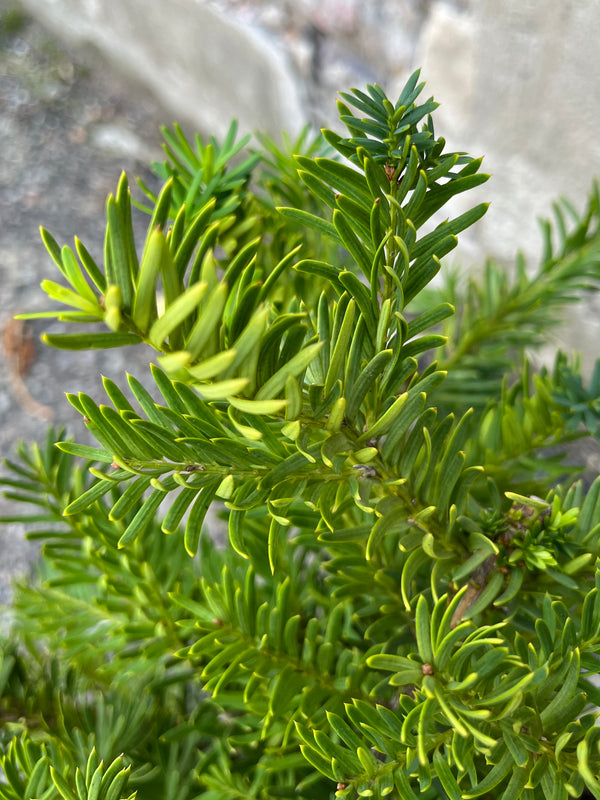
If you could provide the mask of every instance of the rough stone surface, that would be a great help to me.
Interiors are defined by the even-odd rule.
[[[37,229],[42,223],[61,244],[72,244],[76,234],[97,258],[102,252],[104,205],[107,194],[115,190],[122,168],[151,182],[147,159],[160,156],[158,128],[165,114],[149,93],[133,90],[89,52],[67,50],[33,22],[10,35],[0,32],[0,219],[0,328],[4,333],[14,313],[46,309],[49,305],[38,285],[42,279],[55,277]],[[101,399],[101,375],[118,378],[127,370],[142,376],[146,372],[147,354],[136,348],[99,353],[93,351],[74,353],[36,346],[33,360],[22,376],[16,375],[5,336],[0,347],[0,457],[11,457],[17,440],[43,441],[50,416],[56,426],[66,425],[79,441],[86,434],[63,393],[83,391]],[[8,600],[8,577],[26,570],[36,550],[23,541],[23,526],[14,523],[0,526],[0,603]],[[52,320],[27,323],[35,342],[41,331],[60,328]],[[17,506],[0,496],[0,516],[15,513]],[[145,225],[141,212],[137,221]]]
[[[460,11],[440,2],[433,4],[421,36],[417,59],[441,106],[437,113],[438,125],[451,144],[485,156],[485,167],[494,178],[480,191],[494,202],[485,220],[473,231],[479,253],[490,253],[510,263],[518,246],[531,257],[540,250],[536,216],[548,216],[556,196],[565,195],[581,207],[592,177],[600,174],[600,140],[596,133],[600,119],[600,86],[597,80],[597,42],[600,35],[600,2],[546,2],[542,14],[538,3],[506,0],[500,5],[492,0],[482,0]]]
[[[456,204],[461,210],[477,196],[492,201],[486,217],[465,236],[457,256],[476,268],[489,253],[510,267],[519,248],[532,266],[537,261],[541,242],[537,219],[551,217],[553,201],[563,195],[582,211],[593,178],[600,176],[600,84],[598,80],[597,42],[600,36],[600,1],[544,2],[542,14],[540,3],[517,0],[477,0],[459,8],[443,2],[433,3],[422,31],[416,58],[441,105],[437,113],[438,126],[454,147],[485,155],[484,168],[493,176],[489,182]],[[585,314],[579,313],[571,326],[557,324],[555,335],[556,347],[582,351],[584,372],[589,373],[600,354],[597,344],[600,333],[600,299],[597,295],[584,301]]]
[[[23,5],[61,36],[78,43],[88,43],[98,48],[108,60],[146,85],[168,111],[217,135],[224,134],[231,119],[236,116],[246,130],[260,128],[276,135],[284,127],[293,132],[299,128],[305,118],[295,76],[286,64],[286,55],[275,38],[269,38],[257,27],[242,27],[233,16],[227,19],[202,3],[185,0],[128,0],[124,2],[102,2],[95,0],[23,0]]]

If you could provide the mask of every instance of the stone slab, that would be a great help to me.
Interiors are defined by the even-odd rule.
[[[159,102],[180,121],[192,123],[202,132],[223,136],[232,118],[237,118],[243,131],[262,130],[276,136],[284,129],[296,133],[306,120],[300,90],[284,50],[275,39],[253,27],[241,24],[232,16],[221,15],[198,0],[56,0],[20,0],[28,11],[63,38],[98,48],[109,61],[153,91]]]

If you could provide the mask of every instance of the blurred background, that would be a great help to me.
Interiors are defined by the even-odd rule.
[[[337,91],[378,81],[392,98],[418,66],[427,85],[423,96],[433,95],[442,104],[436,115],[436,132],[446,137],[451,148],[485,156],[484,167],[493,179],[461,201],[469,206],[484,199],[492,202],[488,215],[465,236],[450,260],[474,271],[491,255],[510,269],[519,248],[533,267],[541,247],[536,218],[551,216],[552,202],[561,194],[581,210],[593,178],[600,175],[600,0],[19,0],[0,1],[0,327],[3,333],[0,351],[0,455],[9,457],[17,438],[42,439],[48,423],[74,423],[63,392],[84,391],[99,397],[100,375],[143,374],[147,354],[120,350],[109,353],[72,353],[39,349],[35,339],[53,324],[18,326],[10,321],[15,312],[46,307],[38,282],[49,275],[49,259],[39,239],[38,226],[45,225],[62,245],[77,235],[94,255],[102,252],[105,196],[115,188],[122,169],[151,183],[148,160],[160,157],[159,125],[180,121],[186,131],[221,136],[235,117],[242,132],[295,133],[305,124],[335,126]],[[599,354],[600,302],[590,296],[568,326],[556,320],[556,346],[582,351],[587,371]],[[0,548],[0,603],[7,598],[7,576],[24,569],[32,557],[17,524],[4,526]],[[0,514],[10,514],[10,501],[1,501]]]

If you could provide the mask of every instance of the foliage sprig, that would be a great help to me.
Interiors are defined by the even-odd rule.
[[[219,800],[238,798],[502,798],[506,800],[566,800],[587,791],[600,800],[599,691],[592,678],[600,671],[600,478],[585,489],[562,459],[564,448],[577,437],[597,433],[599,375],[584,389],[576,367],[559,354],[554,370],[533,371],[523,352],[540,341],[551,316],[580,290],[597,288],[600,248],[597,189],[571,229],[558,210],[559,249],[547,246],[539,272],[529,277],[521,262],[512,283],[490,263],[482,284],[430,286],[459,234],[484,216],[486,203],[436,224],[434,217],[454,196],[485,182],[480,159],[449,152],[433,130],[434,101],[416,104],[423,87],[416,72],[394,104],[377,85],[343,94],[338,108],[348,136],[328,131],[279,146],[261,138],[262,149],[232,163],[246,144],[233,124],[223,143],[188,140],[179,127],[164,131],[167,162],[154,168],[165,183],[156,195],[144,186],[150,219],[144,243],[136,243],[127,176],[108,199],[103,260],[95,260],[80,241],[63,248],[43,229],[42,238],[65,283],[44,280],[43,290],[67,309],[36,314],[99,329],[45,335],[46,343],[67,349],[148,344],[158,354],[149,376],[127,376],[127,386],[104,379],[105,400],[82,393],[67,397],[100,446],[77,444],[52,430],[44,447],[22,447],[3,481],[9,497],[35,509],[16,515],[45,546],[40,579],[16,589],[13,637],[3,644],[0,665],[0,717],[11,729],[0,740],[3,800],[118,800],[122,797]]]

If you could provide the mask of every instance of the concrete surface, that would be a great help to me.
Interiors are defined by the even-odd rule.
[[[38,24],[32,22],[11,36],[0,30],[0,249],[0,458],[12,458],[17,439],[43,442],[49,419],[56,425],[67,425],[72,436],[78,440],[87,433],[63,395],[67,392],[85,391],[100,401],[102,394],[100,377],[103,373],[117,380],[127,370],[141,377],[147,373],[147,354],[136,348],[101,353],[92,351],[77,353],[46,348],[37,342],[40,331],[61,328],[54,321],[43,320],[27,323],[35,350],[21,377],[17,375],[5,333],[14,313],[48,308],[39,281],[56,275],[38,234],[40,223],[50,230],[61,244],[72,244],[76,234],[96,257],[102,256],[104,207],[107,194],[114,191],[123,167],[134,180],[137,174],[152,182],[147,159],[160,156],[158,127],[165,119],[165,112],[148,92],[133,88],[91,52],[66,48]],[[9,599],[9,577],[27,570],[37,549],[23,540],[23,525],[15,523],[0,526],[0,604]],[[0,517],[25,510],[0,496]],[[140,212],[137,224],[145,230],[146,219]]]
[[[548,214],[553,200],[561,193],[581,207],[594,175],[600,175],[600,88],[597,43],[600,37],[600,2],[524,2],[520,0],[481,0],[462,12],[439,2],[432,5],[416,57],[438,102],[437,124],[452,145],[485,155],[485,167],[494,177],[482,191],[494,201],[485,222],[474,232],[479,250],[510,262],[517,246],[532,255],[537,251],[539,240],[535,217]]]
[[[23,5],[59,36],[72,43],[87,44],[97,48],[109,62],[147,86],[167,112],[217,135],[225,134],[231,118],[238,117],[244,130],[263,129],[275,136],[283,129],[298,131],[305,119],[297,80],[287,64],[285,50],[257,28],[242,26],[233,17],[225,18],[202,3],[185,0],[23,0]]]
[[[442,2],[432,3],[422,31],[416,57],[438,102],[437,125],[453,146],[485,156],[484,167],[493,177],[487,184],[457,202],[460,209],[476,195],[493,202],[485,218],[469,232],[457,257],[475,266],[489,253],[510,266],[518,249],[523,251],[531,265],[537,262],[541,241],[537,218],[551,216],[553,202],[562,195],[582,211],[593,179],[600,178],[600,67],[596,48],[600,37],[600,2],[596,0],[573,0],[567,3],[553,0],[479,0],[458,8]],[[556,324],[555,343],[563,349],[582,351],[584,370],[589,373],[600,354],[600,298],[593,296],[586,300],[583,327],[581,310],[571,325]]]

